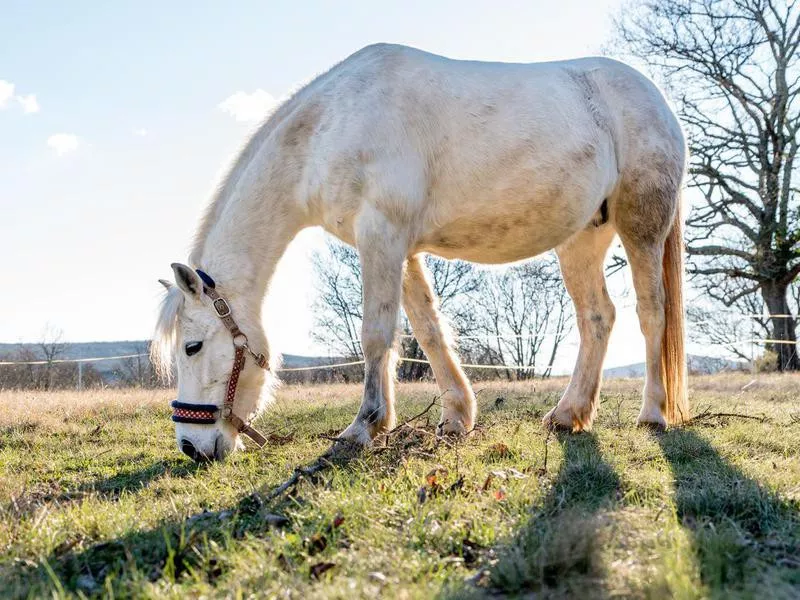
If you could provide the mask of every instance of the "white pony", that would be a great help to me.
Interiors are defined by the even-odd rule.
[[[250,139],[217,192],[200,223],[189,265],[173,264],[176,285],[168,291],[156,330],[156,358],[168,369],[175,348],[180,403],[222,406],[236,350],[228,325],[217,316],[198,269],[213,278],[217,293],[227,299],[238,328],[249,337],[249,350],[270,357],[261,319],[261,306],[277,264],[289,242],[305,227],[319,226],[358,249],[362,263],[364,298],[362,342],[365,361],[365,383],[360,411],[340,437],[364,445],[395,424],[392,349],[401,301],[444,396],[440,433],[464,434],[474,429],[476,400],[449,339],[422,258],[422,252],[490,264],[525,260],[555,247],[568,291],[575,305],[581,341],[575,372],[559,402],[544,418],[545,425],[589,430],[596,413],[603,361],[616,312],[606,289],[602,264],[613,237],[619,234],[631,265],[641,328],[646,340],[646,381],[638,423],[662,427],[681,421],[687,408],[683,338],[681,189],[687,155],[680,125],[656,86],[636,70],[608,58],[592,58],[533,64],[512,64],[453,60],[404,46],[379,44],[362,49],[311,82],[275,111]],[[177,423],[177,437],[182,450],[195,458],[221,458],[240,445],[238,429],[222,418],[209,424]],[[265,405],[264,380],[273,381],[274,362],[264,370],[251,361],[244,364],[235,394],[235,413],[248,423]]]

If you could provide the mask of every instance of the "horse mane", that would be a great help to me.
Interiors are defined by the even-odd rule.
[[[199,262],[209,233],[220,217],[247,169],[253,159],[276,128],[294,111],[301,99],[312,86],[322,79],[324,75],[320,75],[309,83],[303,85],[292,94],[269,114],[256,129],[239,152],[221,183],[217,188],[210,202],[202,215],[199,226],[194,237],[193,245],[190,255],[190,264],[194,267],[200,267]]]
[[[304,86],[269,115],[251,136],[237,156],[204,212],[195,236],[189,259],[191,266],[198,267],[206,241],[210,231],[219,219],[248,166],[278,124],[290,114],[296,104],[295,100],[309,86]],[[179,313],[184,304],[184,295],[175,285],[166,291],[161,303],[150,349],[150,358],[158,376],[171,382],[173,361],[177,342]]]
[[[172,380],[172,367],[174,354],[177,342],[178,328],[178,314],[184,303],[184,295],[177,286],[172,286],[166,292],[162,300],[152,342],[150,346],[150,358],[158,376],[168,381]]]

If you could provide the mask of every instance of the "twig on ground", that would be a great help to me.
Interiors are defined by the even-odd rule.
[[[763,423],[767,421],[769,417],[763,416],[757,416],[738,413],[719,412],[713,413],[705,410],[686,421],[685,425],[689,425],[697,422],[703,420],[715,418],[737,418],[755,420]]]
[[[541,475],[546,475],[547,473],[548,450],[550,438],[555,427],[549,426],[547,429],[547,434],[545,439],[544,448],[544,459],[543,466],[540,472]]]
[[[322,471],[328,468],[333,464],[330,459],[334,458],[336,451],[336,445],[324,454],[317,458],[314,462],[307,466],[296,467],[291,477],[279,485],[275,487],[263,497],[263,502],[268,502],[276,498],[291,488],[297,485],[304,477],[311,478]]]
[[[430,403],[423,411],[401,423],[389,431],[386,435],[390,435],[412,422],[426,415],[433,407],[437,405],[438,400],[441,399],[442,395],[434,397]]]

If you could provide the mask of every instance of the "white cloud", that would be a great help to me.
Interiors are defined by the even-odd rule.
[[[49,137],[46,144],[55,151],[60,156],[74,151],[78,148],[80,141],[78,137],[72,134],[62,133],[58,133]]]
[[[23,110],[24,113],[29,114],[36,113],[40,111],[40,107],[35,94],[29,94],[25,96],[20,95],[16,97]]]
[[[254,122],[262,120],[277,104],[277,100],[270,94],[262,89],[258,89],[249,94],[243,91],[237,91],[219,104],[219,108],[241,122]]]
[[[13,96],[15,87],[13,83],[4,80],[0,80],[0,109],[5,108],[8,102]]]
[[[143,137],[147,136],[149,132],[147,129],[143,128],[137,128],[133,130],[133,134],[138,137]]]

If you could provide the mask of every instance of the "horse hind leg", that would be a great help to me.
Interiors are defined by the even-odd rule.
[[[477,410],[475,398],[468,380],[460,366],[458,358],[452,348],[449,338],[447,325],[438,309],[436,296],[428,276],[426,268],[420,255],[415,255],[408,259],[403,280],[403,304],[416,338],[429,360],[442,395],[443,402],[442,417],[436,432],[447,434],[462,434],[468,432],[473,428]]]
[[[580,345],[577,361],[570,381],[558,404],[542,419],[545,426],[581,431],[590,429],[596,413],[602,376],[602,367],[615,317],[615,309],[607,291],[603,269],[605,256],[615,233],[610,223],[597,227],[591,225],[573,236],[556,250],[566,288],[574,303],[580,336]]]
[[[677,183],[664,177],[663,172],[658,180],[639,185],[620,197],[616,218],[616,226],[630,263],[637,302],[637,312],[646,345],[646,376],[641,410],[637,422],[660,429],[683,420],[688,409],[686,397],[686,366],[684,348],[682,287],[683,283],[682,240],[682,227]]]

